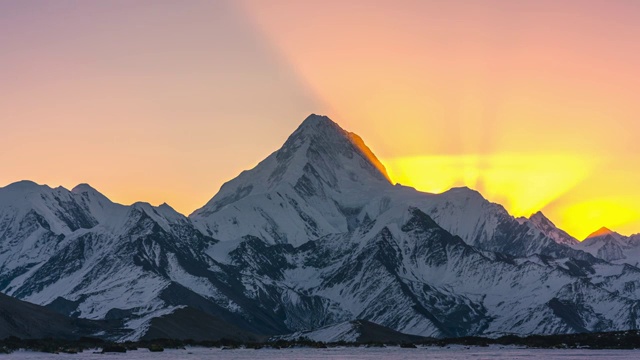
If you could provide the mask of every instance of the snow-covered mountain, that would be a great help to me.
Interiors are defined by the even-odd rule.
[[[329,236],[299,246],[267,245],[256,238],[247,238],[230,256],[230,263],[243,268],[245,285],[255,297],[264,301],[266,294],[271,294],[269,301],[284,308],[288,328],[299,330],[319,327],[351,319],[365,319],[407,334],[441,337],[472,335],[485,335],[577,332],[632,327],[637,326],[633,312],[638,303],[636,294],[615,295],[615,289],[604,289],[618,283],[603,284],[602,273],[614,277],[622,275],[626,269],[605,264],[592,265],[588,261],[573,259],[554,259],[544,256],[521,258],[479,250],[441,228],[426,214],[419,209],[398,207],[387,211],[377,219],[350,233]]]
[[[112,202],[88,185],[80,185],[70,191],[60,187],[54,189],[29,182],[21,182],[0,189],[0,290],[9,295],[34,303],[48,306],[64,314],[91,319],[124,319],[127,326],[135,330],[131,337],[141,337],[148,329],[152,318],[172,313],[178,309],[190,306],[229,322],[234,322],[248,331],[277,332],[285,328],[269,321],[270,314],[265,315],[235,289],[238,285],[228,273],[204,253],[205,248],[217,241],[196,230],[188,219],[166,205],[155,207],[145,203],[123,206]],[[254,316],[265,317],[257,328],[248,323]],[[245,308],[238,304],[250,304]]]
[[[635,266],[640,266],[640,234],[636,234],[631,236],[624,236],[605,227],[599,229],[588,236],[581,242],[572,237],[562,230],[558,228],[547,218],[541,212],[537,212],[528,219],[524,218],[516,219],[522,224],[527,224],[535,228],[551,239],[560,244],[567,245],[577,250],[588,253],[599,259],[618,264],[622,264],[626,263]]]
[[[68,318],[44,307],[28,303],[5,295],[0,292],[0,339],[5,339],[11,336],[27,339],[38,339],[54,337],[60,339],[76,339],[87,336],[102,337],[107,337],[125,333],[116,321],[98,321],[83,319]]]
[[[627,237],[610,230],[605,227],[603,227],[591,234],[583,241],[573,247],[588,252],[599,258],[616,263],[627,263],[636,266],[640,265],[640,234],[638,234]]]
[[[187,218],[165,205],[155,207],[141,202],[129,206],[117,205],[86,184],[69,190],[23,182],[0,188],[0,291],[75,316],[96,319],[122,319],[133,331],[130,338],[176,334],[166,324],[188,324],[198,320],[197,329],[211,329],[212,322],[238,333],[269,335],[303,332],[358,320],[369,321],[405,334],[442,337],[448,336],[584,332],[638,328],[637,309],[640,304],[640,270],[633,264],[612,264],[557,228],[540,213],[528,219],[515,219],[501,206],[488,201],[469,188],[454,188],[442,194],[429,194],[391,183],[383,166],[358,136],[345,131],[325,116],[310,115],[277,152],[224,185],[206,205]]]
[[[312,115],[296,130],[283,147],[257,166],[224,185],[220,193],[190,217],[202,230],[222,241],[210,247],[207,253],[222,262],[241,267],[248,296],[265,300],[264,294],[270,294],[269,302],[284,308],[287,326],[297,331],[353,319],[366,319],[405,333],[427,336],[450,336],[509,333],[546,333],[590,330],[630,326],[608,312],[599,312],[569,289],[587,287],[599,301],[620,301],[617,307],[631,311],[635,299],[610,300],[611,295],[596,284],[601,282],[597,269],[611,276],[621,275],[623,270],[567,245],[574,242],[540,214],[524,222],[514,219],[499,205],[488,202],[478,192],[465,188],[456,188],[442,194],[426,194],[407,187],[392,185],[385,175],[384,169],[366,147],[326,117]],[[574,323],[568,309],[582,309],[582,322]],[[415,231],[406,230],[414,223],[419,224]]]
[[[466,188],[455,188],[442,194],[430,194],[419,192],[412,188],[392,184],[383,166],[359,137],[342,129],[326,116],[310,115],[279,149],[251,170],[245,171],[236,178],[223,185],[219,192],[203,207],[189,216],[197,227],[210,236],[225,240],[237,240],[246,235],[256,236],[271,243],[285,243],[296,245],[327,235],[352,231],[367,219],[372,220],[389,208],[399,204],[409,205],[422,209],[448,231],[459,236],[468,244],[488,250],[502,252],[517,256],[524,256],[540,253],[559,255],[567,251],[576,256],[585,256],[567,247],[560,246],[536,227],[519,223],[502,206],[489,202],[476,191]]]
[[[202,208],[194,212],[190,217],[199,228],[209,235],[217,238],[233,240],[246,235],[256,236],[270,243],[283,243],[298,245],[328,234],[347,232],[356,227],[360,220],[356,217],[372,195],[384,191],[392,186],[383,166],[357,135],[345,131],[326,117],[310,115],[288,139],[280,150],[276,151],[255,167],[223,185],[218,193]]]
[[[577,245],[579,241],[564,231],[556,227],[542,212],[539,211],[529,217],[528,222],[530,224],[546,236],[558,243],[566,245],[573,246]]]

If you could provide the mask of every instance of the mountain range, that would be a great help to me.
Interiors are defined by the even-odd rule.
[[[225,184],[207,204],[186,218],[165,204],[156,207],[143,202],[127,206],[114,203],[86,183],[69,190],[23,181],[0,188],[0,293],[35,304],[69,318],[120,324],[117,333],[96,328],[96,334],[119,340],[164,337],[208,339],[221,338],[253,339],[292,334],[322,334],[321,338],[357,337],[352,329],[374,329],[376,333],[439,337],[550,334],[637,329],[640,324],[640,235],[628,237],[604,230],[580,243],[538,212],[529,218],[514,218],[500,205],[487,201],[478,191],[457,187],[441,194],[430,194],[392,183],[382,164],[359,136],[344,130],[327,117],[312,114],[296,129],[283,146],[254,167]]]

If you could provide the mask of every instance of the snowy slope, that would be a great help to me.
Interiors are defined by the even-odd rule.
[[[234,286],[233,277],[204,253],[204,249],[217,241],[197,231],[191,221],[165,204],[157,207],[144,203],[136,203],[130,206],[116,205],[88,185],[80,185],[71,191],[61,188],[54,189],[28,182],[21,182],[0,189],[0,292],[51,308],[68,315],[92,319],[120,318],[136,331],[129,336],[136,337],[143,336],[152,318],[165,315],[185,306],[204,307],[213,315],[246,324],[246,330],[255,331],[255,326],[246,323],[253,314],[264,316]],[[276,321],[265,321],[266,326],[257,330],[272,332],[285,327]],[[247,304],[246,308],[239,306],[238,302]]]
[[[301,244],[310,239],[316,239],[327,234],[347,232],[355,226],[355,216],[371,194],[391,186],[384,168],[357,135],[346,132],[325,116],[310,115],[288,139],[280,150],[272,154],[253,169],[243,172],[236,178],[224,184],[218,193],[202,208],[194,212],[190,217],[198,227],[211,236],[221,239],[237,239],[246,235],[256,236],[273,243]]]
[[[15,336],[24,339],[40,339],[54,337],[61,339],[77,339],[84,336],[104,337],[122,332],[115,324],[104,321],[94,321],[83,319],[72,319],[43,307],[18,300],[0,293],[0,339],[5,339],[11,336]]]
[[[564,231],[556,227],[542,212],[539,211],[529,217],[528,223],[540,231],[545,235],[558,243],[570,246],[576,246],[579,242],[574,238]]]
[[[288,323],[289,328],[303,330],[352,319],[365,319],[407,334],[438,337],[447,336],[552,333],[604,330],[637,326],[631,315],[638,303],[636,298],[615,295],[615,289],[605,290],[593,283],[604,279],[591,279],[593,267],[583,261],[550,261],[538,258],[518,259],[477,250],[442,229],[423,212],[415,208],[398,208],[387,212],[385,216],[349,235],[327,237],[295,248],[278,245],[263,246],[256,240],[238,253],[247,254],[248,259],[237,258],[237,264],[246,270],[245,285],[250,289],[261,289],[263,293],[271,293],[290,319],[297,321]],[[624,270],[601,264],[603,272],[618,275]],[[270,260],[252,261],[258,252]],[[579,309],[577,315],[570,313],[569,309]],[[573,318],[582,319],[577,326]]]
[[[575,246],[575,248],[588,252],[601,259],[619,264],[626,263],[636,266],[640,266],[640,234],[634,235],[627,237],[603,227],[587,237],[585,240]]]

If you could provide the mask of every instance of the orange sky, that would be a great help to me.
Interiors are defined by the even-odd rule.
[[[68,187],[87,181],[114,200],[125,203],[142,200],[157,204],[165,201],[186,214],[205,203],[224,181],[251,167],[278,147],[309,113],[323,113],[360,135],[387,166],[394,180],[427,191],[441,192],[452,186],[466,185],[480,190],[488,199],[504,204],[514,215],[525,215],[540,210],[579,239],[603,225],[627,234],[640,232],[640,120],[640,73],[640,4],[635,1],[319,1],[164,1],[52,2],[15,0],[0,3],[0,126],[0,186],[23,179]]]

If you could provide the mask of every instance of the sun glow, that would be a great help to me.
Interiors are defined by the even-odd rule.
[[[513,216],[527,216],[541,209],[583,181],[593,170],[593,162],[579,156],[571,155],[553,155],[494,154],[490,155],[451,155],[406,157],[385,159],[385,163],[390,176],[395,182],[414,187],[420,191],[440,193],[456,186],[466,186],[478,190],[491,201],[501,203]]]
[[[602,226],[618,231],[626,225],[638,220],[640,217],[640,212],[637,207],[637,199],[613,197],[607,198],[590,199],[571,204],[559,214],[560,220],[565,230],[580,240],[582,240],[599,227]]]

